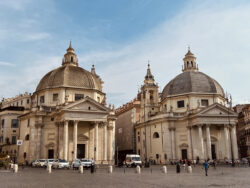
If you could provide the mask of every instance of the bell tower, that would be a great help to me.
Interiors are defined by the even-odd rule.
[[[158,102],[159,98],[158,93],[158,85],[156,84],[155,83],[154,77],[151,72],[150,65],[151,64],[148,64],[147,73],[144,80],[144,83],[141,88],[141,111],[140,113],[141,121],[146,121],[152,116],[156,114],[159,110],[159,106]]]
[[[75,53],[73,47],[72,49],[72,44],[70,40],[69,48],[68,46],[67,52],[64,56],[63,60],[62,61],[62,66],[69,65],[78,66],[78,59],[76,54]]]
[[[196,62],[196,58],[192,52],[191,53],[190,47],[188,47],[188,51],[183,59],[184,63],[184,67],[182,67],[182,71],[184,72],[189,71],[198,71],[198,66]]]

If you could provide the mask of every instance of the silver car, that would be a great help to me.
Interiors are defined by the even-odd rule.
[[[52,165],[52,168],[59,168],[60,169],[65,168],[70,169],[70,166],[69,162],[64,159],[58,159],[54,161]]]
[[[81,159],[75,159],[72,163],[73,170],[74,169],[78,169],[80,165],[81,165],[86,168],[91,167],[91,165],[94,165],[94,161],[91,159],[84,158],[84,159],[79,160]]]
[[[48,167],[48,164],[52,165],[55,161],[55,159],[47,159],[44,165],[44,167]]]

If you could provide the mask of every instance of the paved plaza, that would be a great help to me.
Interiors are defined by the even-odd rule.
[[[108,174],[107,169],[103,168],[97,169],[95,174],[91,174],[89,170],[85,170],[83,175],[74,170],[53,170],[50,175],[45,169],[37,168],[28,168],[22,169],[20,168],[18,173],[14,173],[6,170],[0,170],[0,187],[3,188],[16,188],[34,188],[43,188],[47,187],[52,188],[96,187],[144,187],[142,188],[151,187],[188,187],[192,188],[197,187],[241,187],[246,188],[250,186],[250,168],[238,167],[233,168],[231,167],[217,167],[216,169],[210,168],[207,177],[204,174],[204,170],[199,166],[193,167],[193,173],[189,174],[182,169],[181,174],[176,174],[175,166],[168,166],[168,174],[163,174],[160,169],[160,166],[154,166],[148,169],[143,168],[140,174],[136,174],[134,168],[115,168],[112,174]]]

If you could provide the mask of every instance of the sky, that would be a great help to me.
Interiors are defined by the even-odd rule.
[[[183,64],[183,58],[189,46],[197,58],[197,62],[201,71],[218,81],[227,93],[231,93],[234,104],[250,103],[249,73],[250,69],[250,2],[245,0],[141,0],[30,0],[0,0],[0,99],[12,97],[25,92],[33,93],[40,80],[47,72],[60,66],[70,40],[79,60],[79,66],[89,71],[94,63],[97,72],[104,82],[104,91],[107,95],[107,103],[113,104],[117,107],[133,99],[136,95],[143,82],[149,60],[152,72],[161,92],[167,83],[177,75],[181,73],[181,68]]]

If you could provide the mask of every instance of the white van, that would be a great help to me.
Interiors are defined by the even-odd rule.
[[[126,156],[125,165],[128,167],[136,167],[138,164],[141,168],[142,167],[142,163],[140,155],[132,154],[127,154]]]

